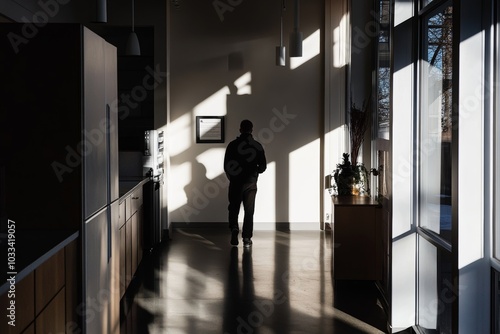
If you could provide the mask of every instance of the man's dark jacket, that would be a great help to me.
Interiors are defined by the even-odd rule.
[[[229,143],[226,150],[224,160],[224,171],[231,182],[239,182],[243,183],[252,182],[257,182],[258,175],[266,170],[267,165],[264,150],[261,144],[255,140],[250,133],[243,133],[238,137]]]

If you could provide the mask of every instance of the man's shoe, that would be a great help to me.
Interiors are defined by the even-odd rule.
[[[244,247],[250,247],[252,245],[252,241],[251,238],[243,238],[243,241]]]
[[[231,242],[230,240],[231,245],[236,246],[237,246],[239,242],[238,243],[238,238],[239,230],[235,229],[234,228],[231,232]]]

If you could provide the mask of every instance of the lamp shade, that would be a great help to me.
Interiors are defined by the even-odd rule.
[[[135,56],[140,56],[141,52],[140,51],[140,46],[139,41],[137,35],[133,30],[129,35],[126,46],[126,55]]]
[[[299,0],[295,0],[294,17],[294,29],[290,36],[290,57],[302,57],[302,48],[303,34],[299,31],[300,11],[300,4]]]
[[[96,22],[103,23],[107,23],[107,1],[105,0],[97,0],[96,7]]]
[[[286,50],[285,46],[277,46],[276,49],[276,66],[285,66],[286,64]]]
[[[290,38],[290,57],[302,57],[302,43],[303,37],[302,32],[299,32],[295,31],[291,33]]]

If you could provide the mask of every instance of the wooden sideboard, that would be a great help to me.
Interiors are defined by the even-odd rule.
[[[334,243],[333,248],[333,275],[335,279],[362,280],[373,280],[378,281],[383,279],[384,268],[385,264],[384,237],[386,228],[382,221],[382,214],[381,205],[371,197],[363,196],[332,196],[332,202],[333,222],[332,231],[332,235]]]

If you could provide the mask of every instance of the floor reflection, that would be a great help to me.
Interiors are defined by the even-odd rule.
[[[241,278],[242,284],[240,284],[239,255],[239,248],[233,247],[230,251],[230,259],[228,267],[227,286],[224,296],[223,333],[233,333],[256,332],[254,329],[260,327],[263,315],[256,308],[256,304],[254,292],[252,265],[252,252],[251,248],[244,249],[242,261],[242,265]]]
[[[265,333],[291,334],[296,333],[384,333],[387,319],[378,302],[377,292],[373,282],[333,282],[331,272],[331,240],[329,233],[321,231],[255,231],[252,248],[230,247],[228,229],[205,228],[174,229],[171,241],[157,249],[143,260],[138,274],[122,302],[122,320],[121,333]]]

